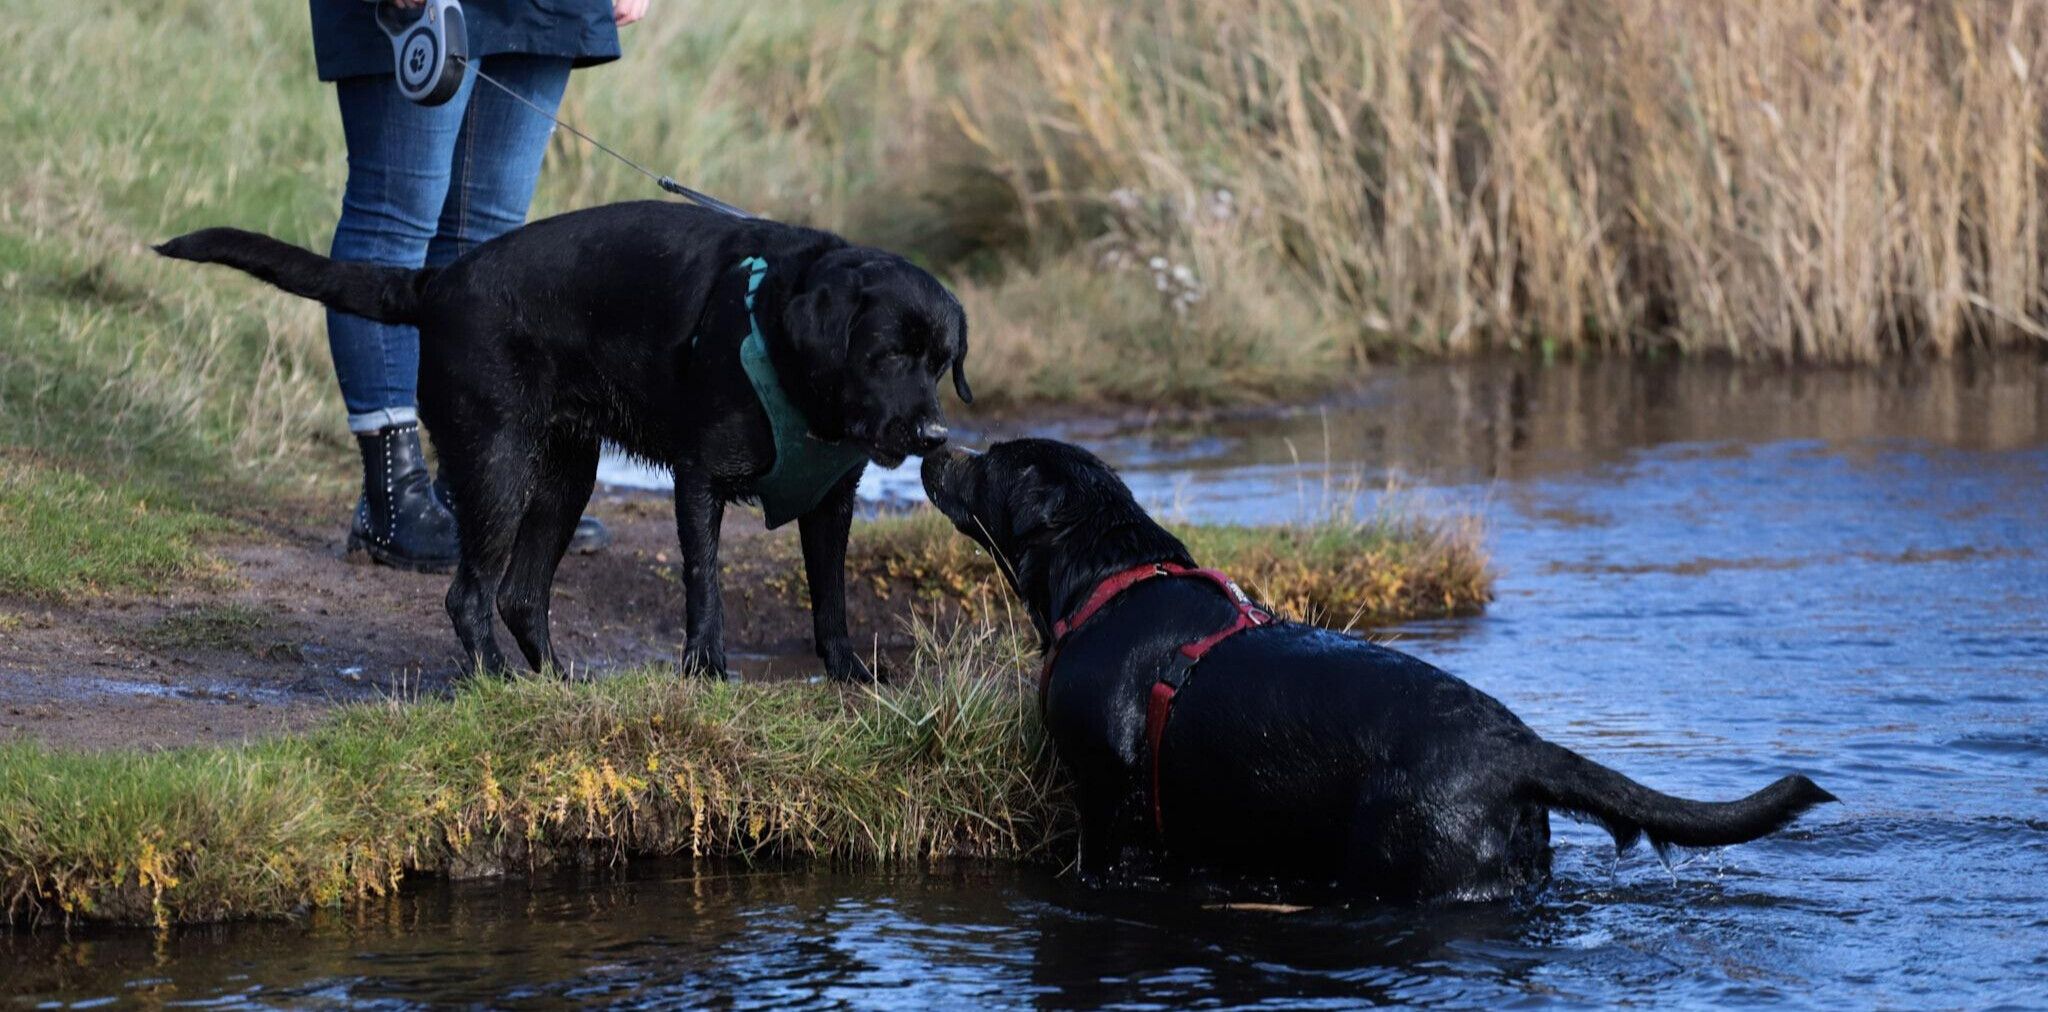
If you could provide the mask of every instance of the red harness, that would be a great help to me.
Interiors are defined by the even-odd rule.
[[[1042,669],[1039,691],[1040,705],[1043,714],[1055,664],[1065,638],[1089,620],[1116,597],[1137,584],[1156,577],[1185,576],[1208,580],[1221,589],[1237,611],[1229,625],[1176,648],[1151,688],[1147,708],[1146,738],[1149,752],[1151,803],[1155,829],[1163,832],[1160,776],[1163,735],[1174,699],[1197,664],[1217,645],[1240,632],[1273,622],[1273,616],[1250,599],[1235,582],[1219,570],[1191,568],[1169,562],[1142,564],[1112,575],[1100,582],[1072,615],[1053,624],[1051,645]]]

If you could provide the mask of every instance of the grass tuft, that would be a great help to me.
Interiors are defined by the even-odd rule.
[[[255,649],[255,634],[269,624],[268,616],[260,610],[246,605],[229,603],[204,605],[176,612],[162,618],[141,631],[136,639],[144,646],[156,650],[202,648],[206,649],[247,651]]]
[[[1310,521],[1276,526],[1167,524],[1200,563],[1229,572],[1248,592],[1282,612],[1340,628],[1385,621],[1477,614],[1492,597],[1492,579],[1477,524],[1465,519],[1428,520],[1390,510],[1367,516],[1332,510]],[[916,603],[956,608],[972,616],[997,613],[1011,599],[992,560],[933,509],[926,508],[855,525],[848,549],[849,579],[867,581],[884,599],[907,588]],[[778,584],[798,595],[805,584],[792,574]]]

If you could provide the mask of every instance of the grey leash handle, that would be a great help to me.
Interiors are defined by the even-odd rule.
[[[428,0],[409,18],[392,5],[378,2],[372,15],[377,26],[392,42],[397,85],[405,98],[423,106],[438,106],[450,100],[463,84],[462,68],[468,55],[465,16],[459,0]]]

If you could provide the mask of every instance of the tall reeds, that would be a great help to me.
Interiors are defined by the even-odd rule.
[[[1686,350],[1825,361],[1862,361],[1905,350],[1945,355],[1971,345],[2039,343],[2042,317],[2042,77],[2048,65],[2048,7],[2020,1],[1864,3],[1835,0],[1601,0],[1369,2],[1161,0],[1112,8],[1071,0],[1009,6],[1016,62],[964,74],[962,120],[996,174],[1015,183],[1027,228],[1040,245],[1114,237],[1218,279],[1249,327],[1273,298],[1313,298],[1332,335],[1363,348],[1461,351],[1491,346],[1630,347],[1669,343]]]
[[[1838,363],[1993,346],[2044,346],[2048,317],[2043,301],[2043,75],[2048,73],[2048,6],[2029,0],[1159,0],[1108,5],[1076,0],[883,0],[861,4],[732,5],[676,2],[626,34],[626,59],[576,75],[563,115],[640,160],[758,211],[895,248],[943,272],[970,306],[980,387],[994,400],[1207,401],[1288,394],[1338,381],[1363,358],[1501,348],[1660,350]],[[232,275],[152,262],[144,244],[185,228],[231,222],[324,247],[346,169],[331,94],[314,79],[302,8],[179,1],[26,5],[0,32],[0,289],[0,429],[13,441],[125,461],[154,446],[274,465],[306,460],[310,443],[342,447],[317,310]],[[657,194],[645,180],[563,133],[554,140],[535,214]]]

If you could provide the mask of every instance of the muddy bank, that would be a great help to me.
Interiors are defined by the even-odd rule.
[[[117,597],[75,604],[0,599],[0,737],[27,735],[54,743],[94,747],[235,740],[302,726],[333,703],[443,693],[462,672],[462,657],[441,605],[448,577],[403,572],[344,558],[342,514],[276,526],[212,549],[225,568],[221,578],[155,598]],[[665,498],[602,493],[591,507],[617,535],[607,552],[564,559],[557,584],[553,624],[560,654],[580,670],[600,670],[674,658],[681,652],[684,608],[672,515]],[[807,677],[810,672],[809,617],[795,590],[795,527],[767,534],[753,514],[735,512],[725,526],[727,636],[734,665],[746,679]],[[855,638],[885,656],[908,645],[898,607],[883,608],[872,582],[856,581],[850,589],[850,620]]]

